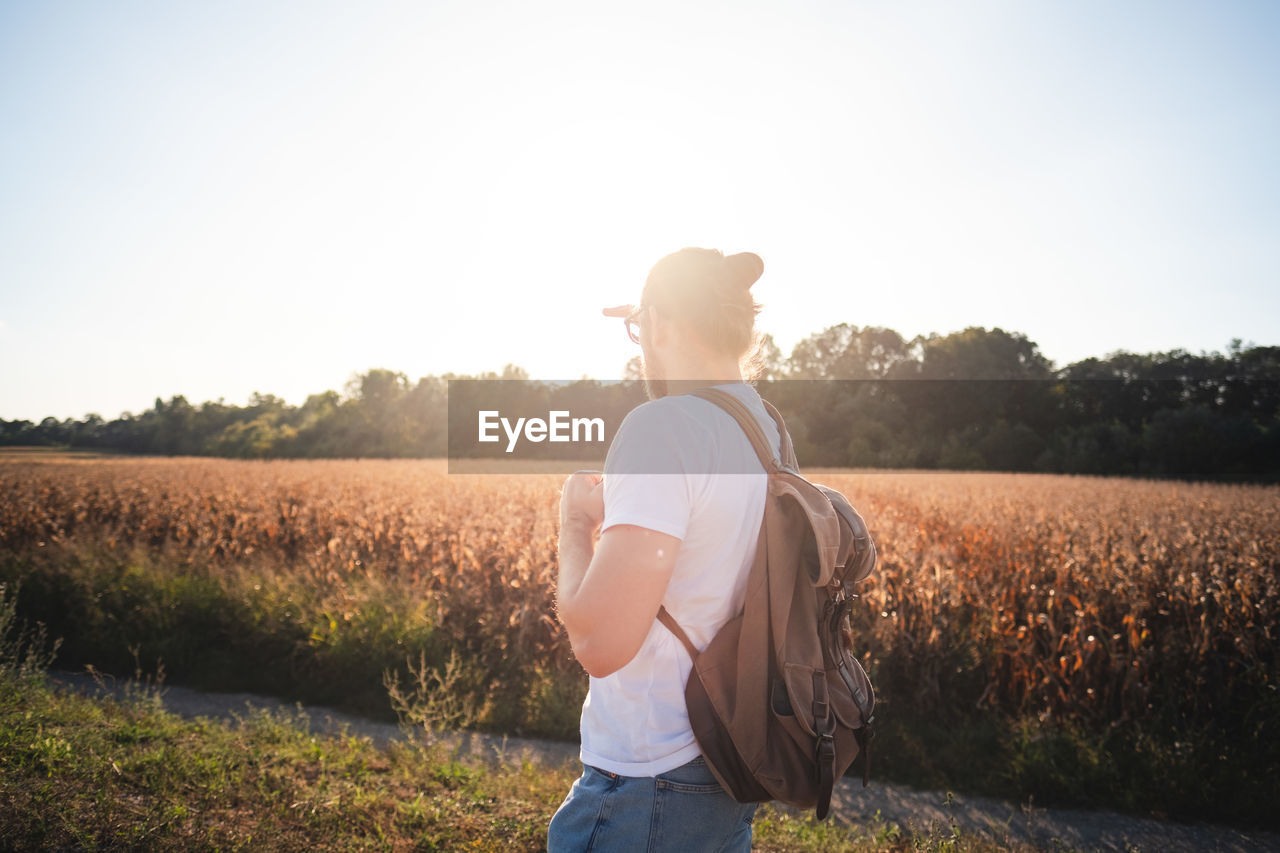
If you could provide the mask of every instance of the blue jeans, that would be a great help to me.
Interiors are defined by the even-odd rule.
[[[701,755],[686,764],[655,777],[630,777],[614,774],[587,765],[550,822],[548,837],[548,853],[591,851],[750,851],[752,841],[752,823],[757,805],[739,803],[723,790],[706,765]]]

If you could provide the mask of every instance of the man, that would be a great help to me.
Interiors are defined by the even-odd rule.
[[[685,710],[684,690],[692,665],[687,649],[655,617],[664,605],[700,650],[741,609],[763,515],[767,477],[741,427],[716,405],[686,393],[700,387],[719,387],[735,395],[755,414],[777,452],[779,431],[742,373],[758,343],[753,321],[759,309],[748,288],[762,275],[763,263],[753,253],[725,256],[715,250],[685,249],[659,260],[647,277],[639,307],[606,308],[605,315],[625,317],[628,333],[642,348],[645,383],[650,399],[623,419],[608,453],[604,472],[578,472],[567,479],[562,492],[557,609],[576,656],[591,677],[581,721],[583,772],[549,824],[549,850],[749,850],[755,804],[740,804],[722,789],[703,761]]]

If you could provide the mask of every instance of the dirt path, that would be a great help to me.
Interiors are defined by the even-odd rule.
[[[955,795],[948,806],[946,794],[877,781],[864,790],[859,780],[843,779],[837,790],[832,815],[844,822],[893,822],[910,829],[948,831],[954,824],[962,833],[1029,842],[1045,850],[1118,851],[1140,853],[1173,853],[1280,851],[1280,834],[1238,830],[1217,825],[1171,823],[1110,812],[1036,808],[1032,810],[1011,802],[969,795]],[[462,753],[496,761],[528,759],[559,764],[577,761],[577,744],[470,733],[463,733],[445,738]],[[164,687],[162,698],[167,709],[181,716],[230,719],[252,708],[293,711],[298,707],[270,697],[245,693],[207,693],[177,686]],[[368,737],[379,746],[402,736],[399,727],[312,706],[305,709],[313,731],[327,733],[342,731]],[[90,675],[54,672],[49,677],[57,686],[93,695],[125,695],[130,683],[123,680],[99,685]]]

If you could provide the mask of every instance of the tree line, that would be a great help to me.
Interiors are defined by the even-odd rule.
[[[973,469],[1273,480],[1280,478],[1280,347],[1230,344],[1225,352],[1192,354],[1180,349],[1148,354],[1118,352],[1056,368],[1024,334],[980,327],[907,339],[891,329],[837,324],[801,340],[786,358],[768,337],[761,349],[759,391],[785,415],[803,466]],[[244,407],[211,401],[194,405],[179,394],[136,415],[128,412],[111,421],[92,413],[79,420],[0,421],[0,445],[41,445],[147,454],[226,456],[243,458],[438,457],[459,450],[449,445],[449,380],[527,380],[510,385],[523,411],[546,413],[552,408],[609,413],[614,428],[624,413],[645,399],[637,359],[627,365],[625,382],[534,383],[517,365],[475,376],[425,376],[412,383],[403,373],[380,368],[355,376],[340,393],[330,390],[311,395],[298,407],[270,394],[255,393]],[[565,449],[546,446],[545,455]]]

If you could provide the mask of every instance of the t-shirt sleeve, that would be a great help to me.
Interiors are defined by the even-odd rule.
[[[604,517],[602,531],[616,525],[629,524],[660,532],[683,540],[687,532],[691,508],[691,490],[684,453],[689,449],[680,434],[680,414],[664,406],[645,404],[633,409],[619,427],[606,458],[604,473]]]

